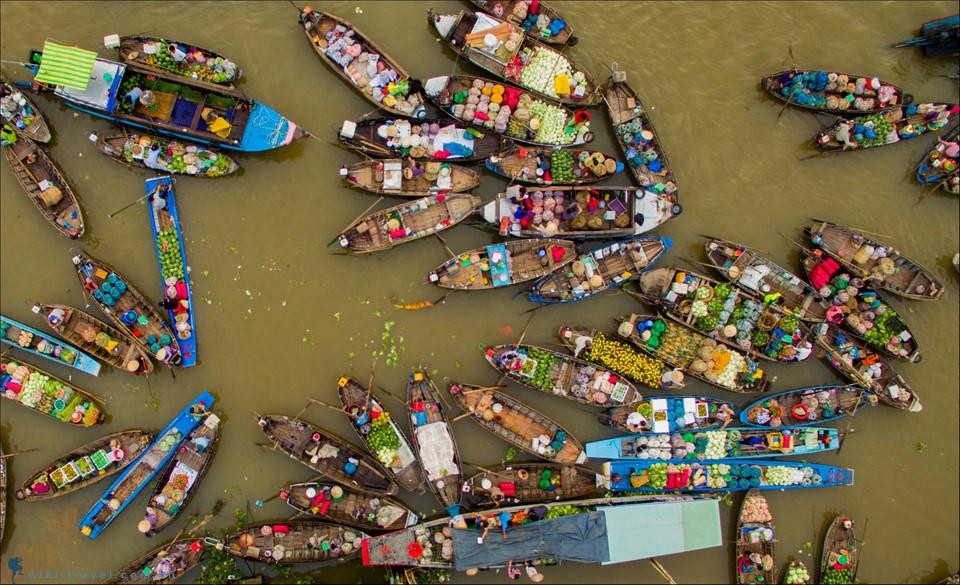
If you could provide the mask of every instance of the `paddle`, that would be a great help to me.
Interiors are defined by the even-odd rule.
[[[870,231],[863,229],[855,227],[849,227],[849,225],[846,229],[872,235],[879,237],[888,238],[892,238],[892,236]],[[813,221],[820,223],[831,223],[826,221],[813,218]]]
[[[488,473],[494,473],[491,470],[477,464],[464,461],[461,460],[461,464],[476,468],[477,469],[483,472]]]
[[[659,574],[671,585],[676,585],[677,583],[673,577],[669,573],[666,569],[656,558],[651,558],[647,560]]]
[[[450,249],[445,240],[439,233],[435,235],[440,242],[444,249],[448,255],[448,258],[453,258],[457,255]]]
[[[857,553],[858,562],[852,578],[852,582],[856,583],[857,576],[859,571],[860,562],[859,561],[866,543],[865,537],[869,520],[869,518],[865,518],[863,531],[862,533],[863,537],[859,541],[859,549]]]
[[[367,389],[366,395],[363,406],[364,412],[366,412],[371,398],[376,367],[377,363],[377,359],[375,357],[372,367]]]
[[[345,232],[351,228],[361,219],[372,209],[385,198],[381,195],[379,198],[352,221],[344,231]],[[328,247],[339,240],[341,234],[339,234],[327,244]]]
[[[346,413],[343,407],[337,407],[328,404],[319,400],[311,398],[306,399],[312,403],[314,403],[325,407],[331,410],[341,413]]]
[[[4,459],[15,456],[20,454],[27,453],[39,450],[39,448],[32,448],[9,453],[3,454],[0,459]]]
[[[128,204],[116,211],[108,214],[108,218],[111,219],[115,216],[129,208],[143,201],[149,197],[153,193],[149,193],[140,197],[134,201]]]

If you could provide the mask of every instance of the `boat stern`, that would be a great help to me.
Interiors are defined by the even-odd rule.
[[[612,465],[610,461],[605,461],[602,465],[602,475],[598,474],[597,477],[597,486],[607,490],[611,490],[611,483]]]
[[[235,144],[231,147],[246,152],[259,152],[275,149],[289,144],[294,140],[309,134],[292,121],[284,117],[275,110],[259,102],[254,102],[246,128],[239,144]]]

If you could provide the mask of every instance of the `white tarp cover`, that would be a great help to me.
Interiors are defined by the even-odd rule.
[[[420,447],[420,453],[423,465],[427,473],[429,481],[433,482],[453,472],[457,469],[454,459],[454,444],[447,424],[443,422],[435,422],[418,427],[415,431],[417,443]]]

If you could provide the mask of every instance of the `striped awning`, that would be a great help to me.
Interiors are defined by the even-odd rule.
[[[97,56],[96,52],[58,44],[48,40],[44,45],[40,68],[34,80],[42,83],[82,90],[86,89],[90,81],[90,76]]]

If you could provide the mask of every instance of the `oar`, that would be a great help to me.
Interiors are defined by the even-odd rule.
[[[385,198],[381,195],[377,200],[352,221],[344,231],[345,232],[351,228],[361,219],[372,209]],[[335,242],[339,240],[341,234],[338,234],[335,238],[328,243],[327,246],[331,245]]]
[[[461,460],[461,464],[476,468],[477,469],[483,472],[488,473],[493,473],[491,470],[477,464],[464,461]]]
[[[442,236],[437,233],[435,235],[440,242],[444,249],[448,255],[448,258],[455,258],[456,254],[450,249],[445,240]]]
[[[308,398],[307,400],[312,403],[314,403],[340,413],[342,414],[346,412],[343,407],[336,407],[322,401],[312,398]]]
[[[366,396],[363,405],[363,412],[366,412],[371,398],[374,380],[377,359],[375,358],[373,363],[369,380],[367,388]]]
[[[452,424],[452,423],[467,417],[474,415],[474,411],[467,411],[463,413],[452,419],[451,419],[450,423]]]
[[[143,201],[149,197],[153,193],[149,193],[142,196],[118,210],[114,212],[108,214],[108,218],[111,219],[115,216],[129,208]]]
[[[862,537],[859,541],[859,549],[857,552],[857,558],[858,560],[856,569],[853,575],[852,582],[856,583],[857,575],[859,571],[860,562],[859,562],[862,557],[862,552],[865,547],[866,543],[865,537],[869,520],[869,518],[865,518],[863,531],[862,533]]]
[[[671,585],[676,585],[677,582],[675,580],[669,573],[666,569],[656,558],[651,558],[647,560],[659,574]]]
[[[875,232],[855,227],[847,226],[846,229],[851,230],[858,231],[866,234],[870,234],[879,237],[887,238],[891,238],[892,236]],[[812,221],[820,223],[833,223],[814,218],[813,217]]]
[[[9,453],[3,454],[0,459],[4,459],[15,456],[20,454],[27,453],[39,450],[39,448],[32,448]]]

